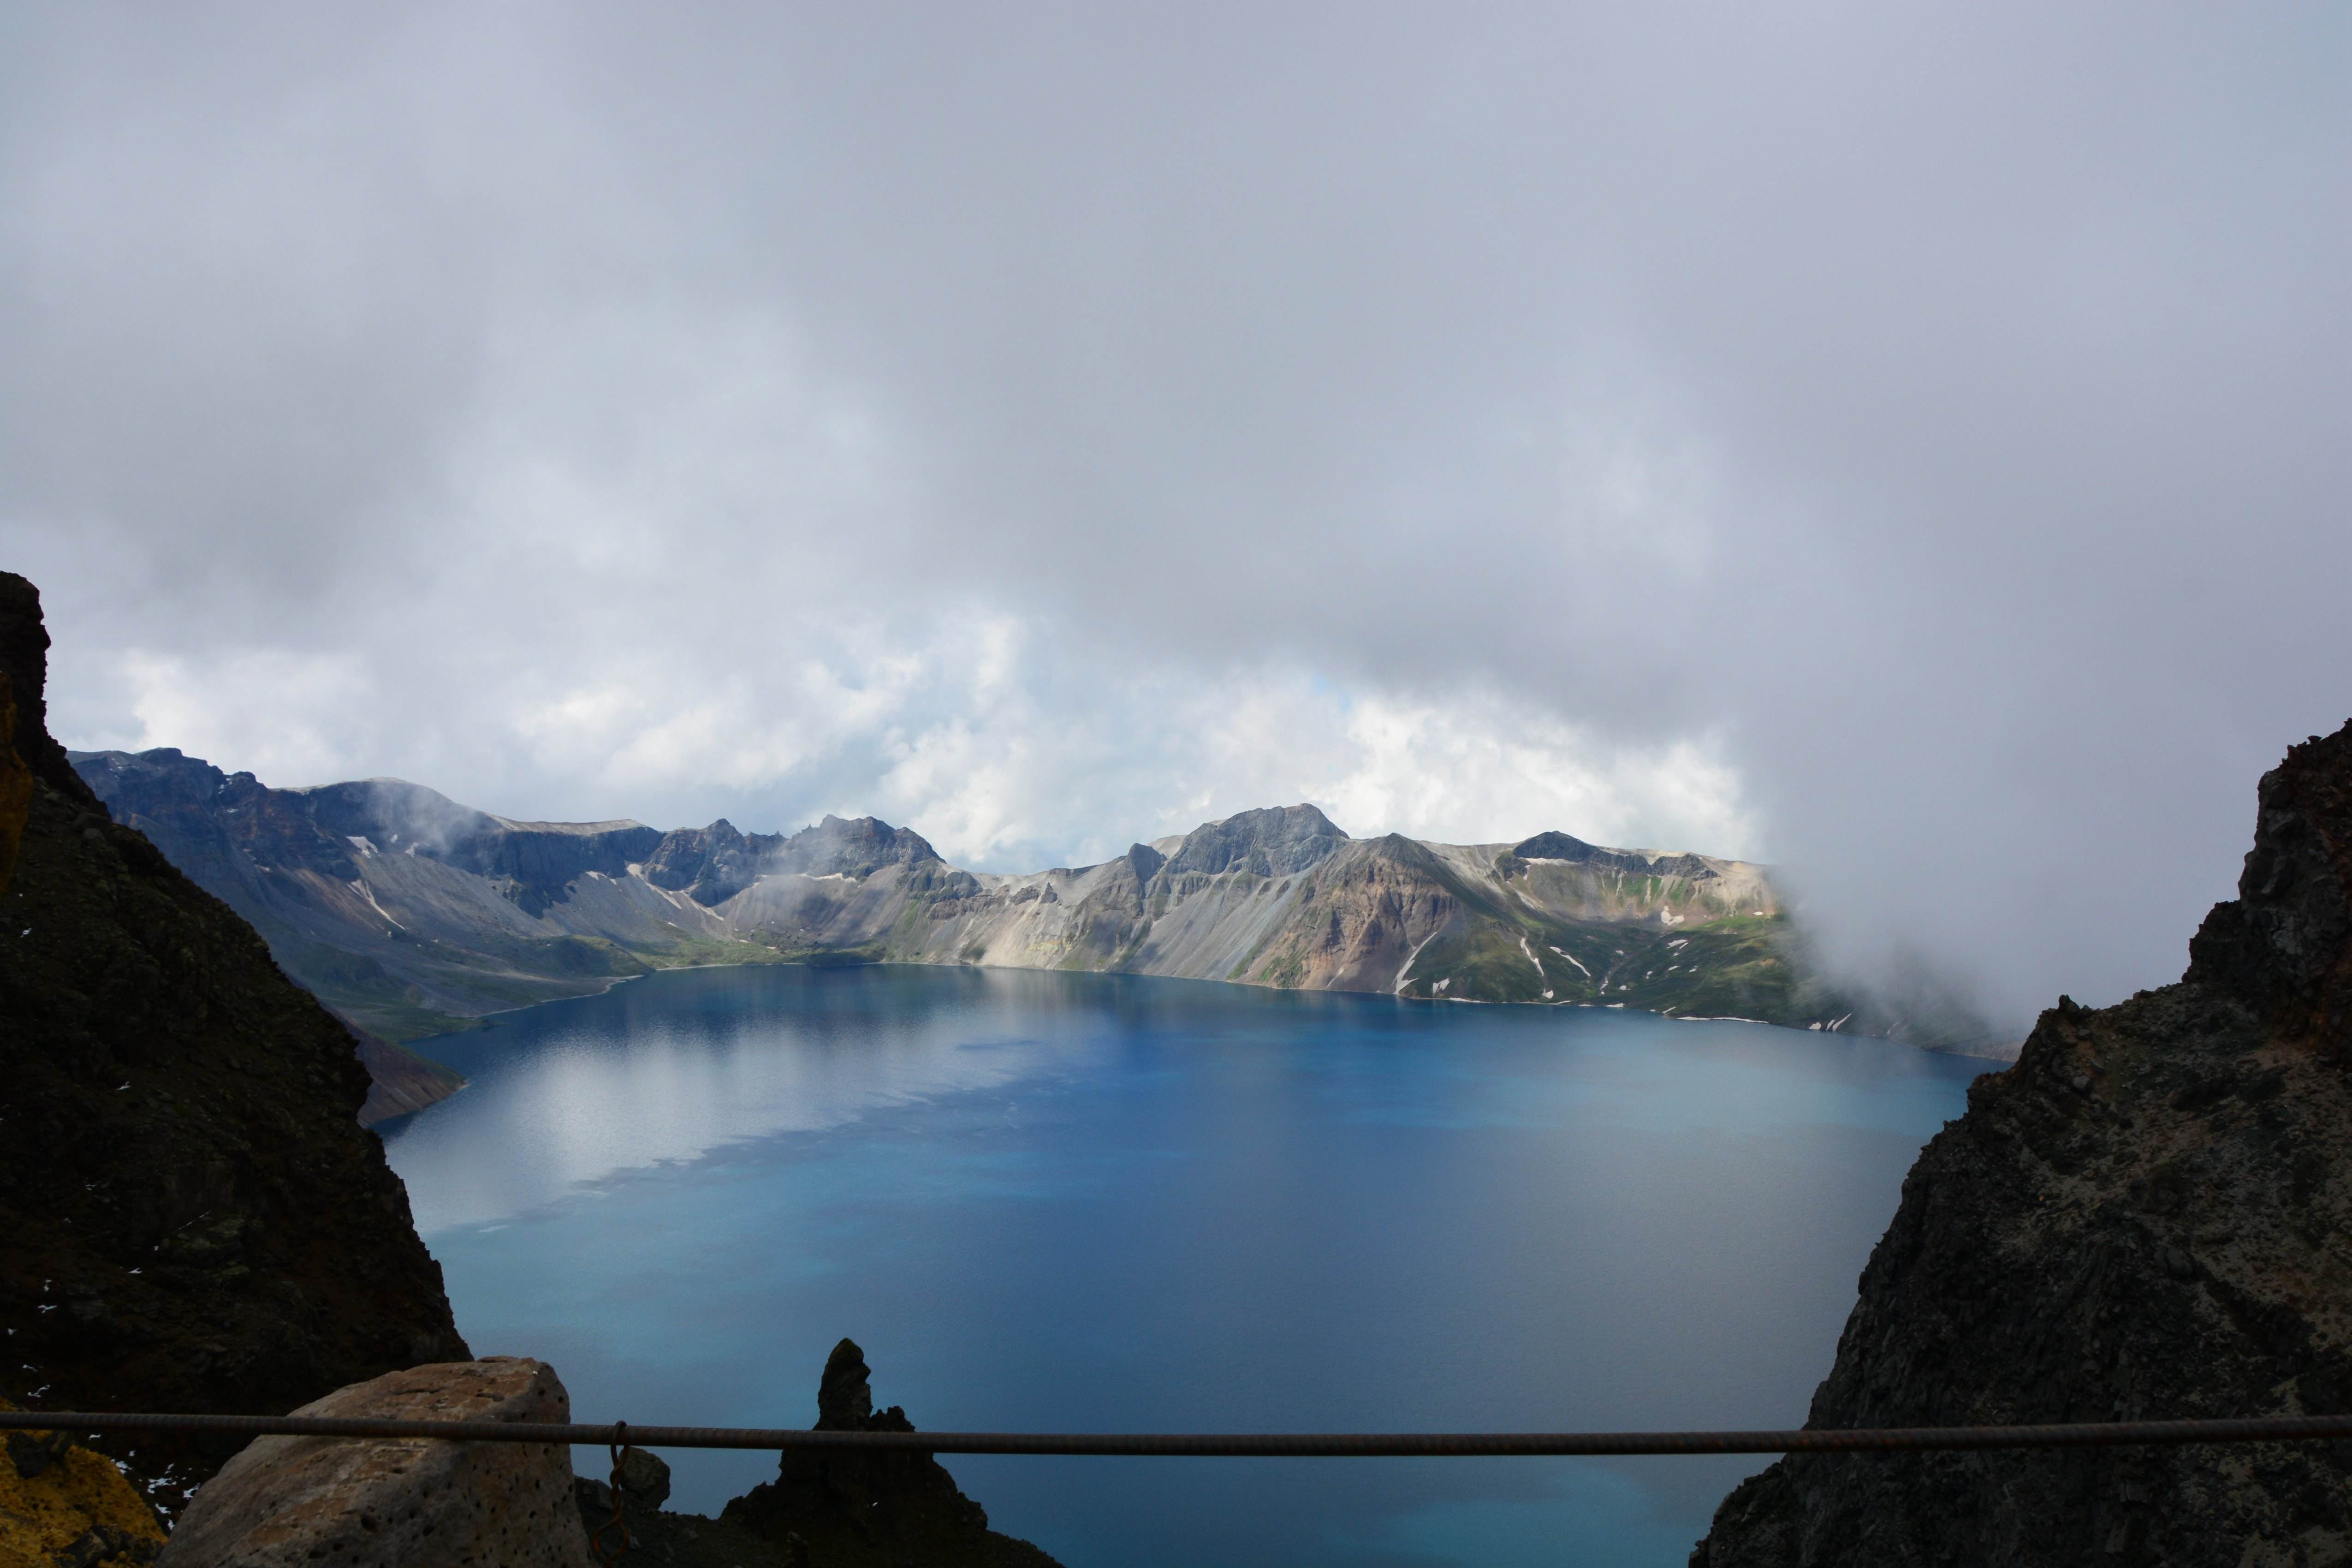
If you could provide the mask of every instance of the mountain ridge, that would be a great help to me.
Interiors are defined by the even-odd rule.
[[[1765,867],[1712,856],[1600,847],[1556,830],[1489,845],[1351,837],[1310,803],[1242,811],[1088,866],[1003,874],[952,867],[919,833],[874,818],[828,816],[793,834],[746,834],[728,821],[664,831],[630,819],[572,825],[498,817],[403,780],[373,780],[281,790],[166,749],[71,753],[76,773],[107,805],[255,924],[288,969],[357,1025],[394,1040],[440,1032],[508,1007],[598,990],[619,979],[683,963],[880,961],[1115,971],[1284,987],[1385,992],[1414,999],[1633,1006],[1680,1016],[1731,1016],[1944,1043],[1963,1031],[1948,1020],[1913,1021],[1830,984],[1811,963]]]

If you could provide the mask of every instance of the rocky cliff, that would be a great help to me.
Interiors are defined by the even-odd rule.
[[[32,584],[0,573],[0,661],[16,712],[0,753],[34,775],[16,827],[21,842],[0,905],[0,1320],[8,1332],[0,1391],[31,1408],[283,1411],[340,1385],[421,1361],[464,1358],[439,1273],[411,1226],[404,1190],[356,1117],[370,1087],[348,1029],[281,973],[251,927],[176,869],[142,833],[113,821],[43,728],[47,638]],[[142,1445],[134,1462],[149,1478],[205,1474],[226,1451],[194,1443]]]
[[[1769,877],[1756,865],[1697,855],[1603,848],[1555,830],[1513,844],[1462,846],[1349,836],[1311,805],[1244,812],[1088,867],[1001,876],[950,867],[919,834],[870,818],[827,818],[793,836],[745,834],[728,822],[664,833],[633,823],[530,824],[492,816],[396,780],[279,791],[171,752],[75,753],[73,765],[121,817],[147,832],[183,868],[252,920],[288,970],[357,1025],[394,1040],[435,1032],[505,1007],[597,988],[650,967],[693,963],[875,960],[1127,972],[1276,986],[1376,991],[1424,999],[1637,1007],[1687,1017],[1738,1017],[1948,1044],[1983,1037],[1983,1026],[1956,1010],[1896,1009],[1832,986],[1810,963]]]
[[[2336,1413],[2352,1409],[2352,727],[2297,747],[2261,783],[2255,838],[2235,900],[2216,907],[2194,939],[2184,981],[2100,1011],[2062,1001],[2042,1017],[2014,1068],[1974,1085],[1968,1111],[1929,1143],[1906,1180],[1898,1213],[1862,1276],[1859,1299],[1810,1415],[1815,1426],[1885,1426]],[[2352,1559],[2352,1444],[2032,1453],[1790,1457],[1732,1493],[1692,1559],[1695,1568],[1791,1568],[1795,1565],[2206,1563],[2276,1568]]]

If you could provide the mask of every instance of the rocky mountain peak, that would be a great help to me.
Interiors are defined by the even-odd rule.
[[[1293,806],[1254,809],[1199,826],[1187,837],[1168,866],[1172,874],[1197,873],[1213,877],[1238,868],[1262,877],[1290,876],[1313,868],[1349,841],[1349,837],[1314,805],[1303,803]]]
[[[2216,905],[2193,940],[2188,980],[2223,986],[2259,1007],[2284,1027],[2340,1049],[2352,1034],[2352,721],[2341,731],[2295,746],[2260,783],[2254,845],[2245,860],[2237,900]]]
[[[1149,845],[1137,843],[1132,845],[1124,858],[1131,869],[1139,888],[1148,888],[1153,879],[1168,862],[1166,858]]]
[[[103,810],[89,786],[75,772],[62,746],[48,732],[46,721],[46,659],[52,641],[46,629],[39,592],[28,579],[13,573],[0,572],[0,671],[7,676],[16,716],[10,735],[3,737],[37,777],[84,809]]]
[[[888,866],[914,866],[940,860],[932,845],[909,828],[896,827],[871,816],[847,820],[828,814],[817,824],[782,840],[773,868],[815,876],[836,874],[863,879]]]
[[[1523,859],[1545,859],[1573,863],[1590,861],[1600,850],[1594,846],[1563,832],[1549,831],[1533,836],[1513,847],[1512,853]]]

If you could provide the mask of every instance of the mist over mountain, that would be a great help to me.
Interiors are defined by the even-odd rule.
[[[73,767],[113,812],[255,924],[289,971],[359,1026],[396,1040],[436,1033],[499,1010],[593,991],[654,968],[684,963],[886,961],[1129,972],[1284,987],[1379,992],[1427,1000],[1631,1006],[1686,1017],[1736,1016],[1987,1050],[2002,1044],[1979,1019],[1948,999],[1859,992],[1825,973],[1762,867],[1704,855],[1606,848],[1559,831],[1476,846],[1350,837],[1312,805],[1252,810],[1142,844],[1100,864],[1013,874],[954,868],[922,836],[873,818],[827,818],[791,835],[744,833],[729,821],[666,832],[632,821],[568,824],[513,820],[471,810],[422,786],[388,779],[283,791],[164,750],[72,754]]]
[[[55,727],[81,748],[181,748],[290,782],[407,773],[514,815],[774,824],[876,810],[976,868],[1078,863],[1270,801],[1310,800],[1357,829],[1477,843],[1560,822],[1606,842],[1688,844],[1790,868],[1825,940],[1872,963],[1906,950],[1961,973],[2020,1023],[2057,991],[2106,1002],[2171,974],[2177,933],[2235,874],[2239,789],[2276,743],[2341,720],[2352,395],[2352,190],[2342,176],[2352,43],[2332,7],[1868,8],[1025,6],[927,16],[697,7],[661,21],[616,5],[305,9],[254,2],[162,15],[101,4],[21,10],[0,78],[0,552],[46,584],[65,659]]]

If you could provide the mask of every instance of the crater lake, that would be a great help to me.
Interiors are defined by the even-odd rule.
[[[1869,1039],[1621,1011],[1448,1004],[1111,975],[891,965],[675,970],[418,1044],[472,1079],[457,1097],[382,1129],[473,1350],[551,1361],[584,1421],[805,1427],[827,1352],[845,1335],[865,1347],[877,1396],[928,1430],[1552,1430],[1800,1426],[1910,1162],[1991,1063]],[[1229,1459],[942,1457],[998,1531],[1030,1539],[1073,1568],[1303,1564],[1381,1568],[1682,1563],[1724,1492],[1764,1458]],[[672,1451],[675,1509],[708,1513],[774,1472],[774,1455]]]

